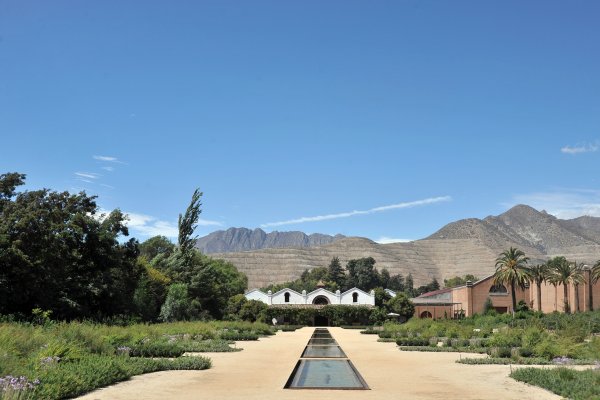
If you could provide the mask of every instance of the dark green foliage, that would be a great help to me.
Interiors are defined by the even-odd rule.
[[[220,333],[219,337],[223,340],[232,341],[253,341],[258,340],[259,336],[257,333],[251,332],[229,331],[225,331]]]
[[[372,315],[378,308],[362,306],[338,305],[327,305],[320,309],[312,308],[286,308],[270,307],[265,310],[264,317],[266,321],[271,321],[272,318],[284,318],[286,324],[290,324],[306,326],[312,326],[317,316],[327,317],[331,326],[339,326],[357,324],[365,325],[371,323],[381,321],[372,321]]]
[[[440,287],[439,283],[436,278],[433,278],[431,282],[429,284],[418,287],[417,289],[412,291],[412,296],[415,297],[428,292],[435,291],[440,289]]]
[[[473,275],[469,274],[468,274],[463,277],[457,276],[448,279],[444,279],[444,287],[447,288],[452,288],[460,286],[465,285],[467,281],[475,282],[479,279]]]
[[[486,315],[492,315],[496,314],[495,308],[494,308],[492,300],[490,297],[487,297],[483,307],[483,314]]]
[[[197,240],[197,236],[192,236],[197,226],[197,223],[199,219],[201,202],[200,201],[202,194],[197,187],[192,196],[192,199],[184,215],[179,214],[178,225],[179,232],[178,239],[179,251],[183,254],[184,258],[188,257],[193,249]]]
[[[406,278],[405,281],[404,290],[406,294],[410,297],[414,297],[415,292],[413,278],[411,273],[409,273]]]
[[[553,369],[527,368],[520,368],[512,371],[510,376],[519,381],[538,386],[551,391],[563,397],[575,400],[584,400],[600,398],[600,371],[596,370],[590,370],[578,371],[563,367]]]
[[[154,259],[157,255],[163,255],[167,257],[171,255],[175,249],[175,245],[165,236],[154,236],[139,245],[140,252],[140,256],[145,258],[150,261]]]
[[[54,318],[62,319],[85,318],[103,318],[133,312],[133,296],[141,270],[136,261],[138,254],[138,245],[135,238],[120,244],[119,237],[129,235],[125,222],[126,217],[117,209],[100,218],[94,197],[83,193],[54,192],[46,189],[19,193],[15,192],[16,187],[23,183],[24,175],[5,174],[0,176],[0,190],[2,194],[0,201],[0,313],[28,315],[34,307],[51,310]]]
[[[428,346],[429,344],[429,339],[425,338],[411,337],[413,338],[400,338],[396,340],[396,344],[400,346]]]
[[[227,303],[227,306],[225,310],[225,319],[230,320],[236,320],[240,319],[240,312],[245,303],[248,301],[244,294],[237,294],[231,297],[230,297]]]
[[[35,399],[48,399],[71,398],[85,393],[97,388],[109,385],[129,378],[134,375],[163,370],[183,370],[187,369],[198,370],[210,368],[211,364],[209,359],[202,357],[192,357],[178,358],[174,360],[120,357],[113,357],[94,355],[89,355],[76,362],[58,363],[55,367],[42,369],[39,376],[41,384],[36,390]]]
[[[155,341],[148,341],[148,342],[132,346],[129,355],[133,357],[162,357],[169,358],[181,356],[185,351],[182,346],[175,342]]]
[[[376,262],[374,258],[370,257],[352,260],[347,263],[346,268],[348,275],[346,278],[345,290],[356,287],[366,290],[379,286],[379,275],[374,266]]]
[[[387,310],[389,312],[398,314],[406,319],[408,319],[413,316],[415,308],[413,304],[405,293],[398,293],[397,295],[389,300],[385,303],[385,307]]]
[[[342,287],[345,281],[346,276],[343,268],[338,257],[333,257],[328,267],[327,276],[327,280],[332,282],[336,284],[338,288]]]
[[[183,283],[176,283],[169,286],[167,297],[161,309],[160,315],[160,319],[166,322],[197,319],[200,315],[201,309],[200,303],[195,299],[191,299],[188,292],[188,286]]]
[[[247,300],[241,307],[239,314],[240,319],[245,321],[254,322],[258,320],[264,320],[263,316],[265,311],[268,307],[264,302],[256,300]]]
[[[150,266],[145,257],[138,257],[138,263],[141,268],[141,272],[137,287],[135,291],[133,300],[136,312],[143,321],[147,321],[154,322],[158,321],[161,307],[165,301],[168,287],[170,279],[156,269]]]

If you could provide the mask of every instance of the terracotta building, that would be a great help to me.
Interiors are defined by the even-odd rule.
[[[489,297],[495,310],[500,313],[512,312],[512,301],[510,293],[510,288],[503,285],[494,285],[493,276],[489,276],[476,282],[469,282],[462,286],[430,292],[412,299],[415,306],[415,316],[419,318],[459,318],[483,313],[485,304]],[[590,269],[584,270],[585,283],[578,285],[568,285],[567,294],[571,312],[588,311],[600,308],[600,281],[594,284],[590,283]],[[541,312],[548,313],[556,311],[563,312],[565,307],[563,286],[543,283],[541,287]],[[538,310],[537,298],[538,288],[534,283],[524,289],[516,288],[516,302],[523,301],[533,310]]]

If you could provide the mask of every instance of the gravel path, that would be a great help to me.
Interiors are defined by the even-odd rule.
[[[340,400],[340,394],[346,399],[441,399],[445,400],[462,399],[494,399],[513,400],[533,399],[540,400],[561,398],[542,389],[517,382],[509,378],[510,367],[493,365],[464,365],[453,362],[459,357],[459,353],[432,353],[399,351],[394,343],[378,343],[376,335],[361,335],[358,330],[349,330],[338,328],[329,328],[332,334],[372,390],[294,390],[282,389],[315,328],[304,328],[293,332],[279,332],[274,336],[251,342],[237,342],[237,346],[245,349],[240,352],[207,354],[213,361],[212,369],[201,371],[166,371],[137,376],[128,381],[95,391],[79,398],[89,400],[147,399],[152,400],[223,399],[258,400],[304,399],[309,400]]]

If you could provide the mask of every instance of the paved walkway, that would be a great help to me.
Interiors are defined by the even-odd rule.
[[[544,390],[517,382],[508,377],[509,366],[464,365],[453,362],[459,357],[459,353],[432,353],[399,351],[394,343],[378,343],[376,335],[361,335],[358,330],[349,330],[338,328],[329,328],[332,334],[372,390],[298,390],[282,389],[315,328],[304,328],[293,332],[279,332],[274,336],[251,342],[237,342],[237,346],[245,348],[239,353],[208,353],[213,362],[213,368],[203,371],[165,371],[138,376],[127,381],[96,391],[79,398],[87,400],[97,399],[102,400],[140,399],[157,400],[180,399],[196,399],[283,400],[287,399],[326,400],[340,400],[340,394],[346,399],[441,399],[445,400],[462,399],[497,399],[510,400],[537,399],[541,400],[562,398]]]

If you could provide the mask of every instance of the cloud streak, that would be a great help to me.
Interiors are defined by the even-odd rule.
[[[76,172],[74,173],[78,178],[89,179],[97,179],[101,176],[99,174],[87,172]]]
[[[598,141],[594,143],[580,144],[573,146],[568,146],[568,145],[561,148],[561,152],[567,154],[573,155],[598,151],[599,147]]]
[[[329,220],[344,218],[347,218],[360,215],[366,215],[393,210],[398,209],[410,208],[419,206],[433,204],[452,200],[450,196],[443,196],[441,197],[437,197],[408,202],[404,202],[395,204],[377,207],[366,210],[357,210],[346,212],[307,217],[302,217],[294,219],[282,221],[265,223],[260,226],[264,228],[273,227],[311,222],[315,222]]]
[[[124,162],[117,159],[119,158],[111,156],[94,155],[93,158],[94,159],[99,161],[110,162],[115,163],[124,164]]]
[[[512,202],[503,204],[508,207],[518,204],[527,204],[539,210],[544,210],[557,217],[563,219],[571,219],[586,215],[589,216],[600,217],[600,190],[574,189],[561,189],[554,191],[529,193],[514,196]]]
[[[374,241],[377,243],[381,244],[400,243],[404,243],[413,241],[412,239],[408,239],[394,238],[384,236]]]
[[[177,223],[174,222],[161,220],[155,217],[144,214],[127,212],[126,214],[128,219],[126,223],[127,227],[143,236],[151,237],[152,236],[162,235],[171,238],[176,238],[178,235],[178,230]],[[213,221],[200,219],[198,222],[198,226],[221,226],[224,224],[217,221]]]

